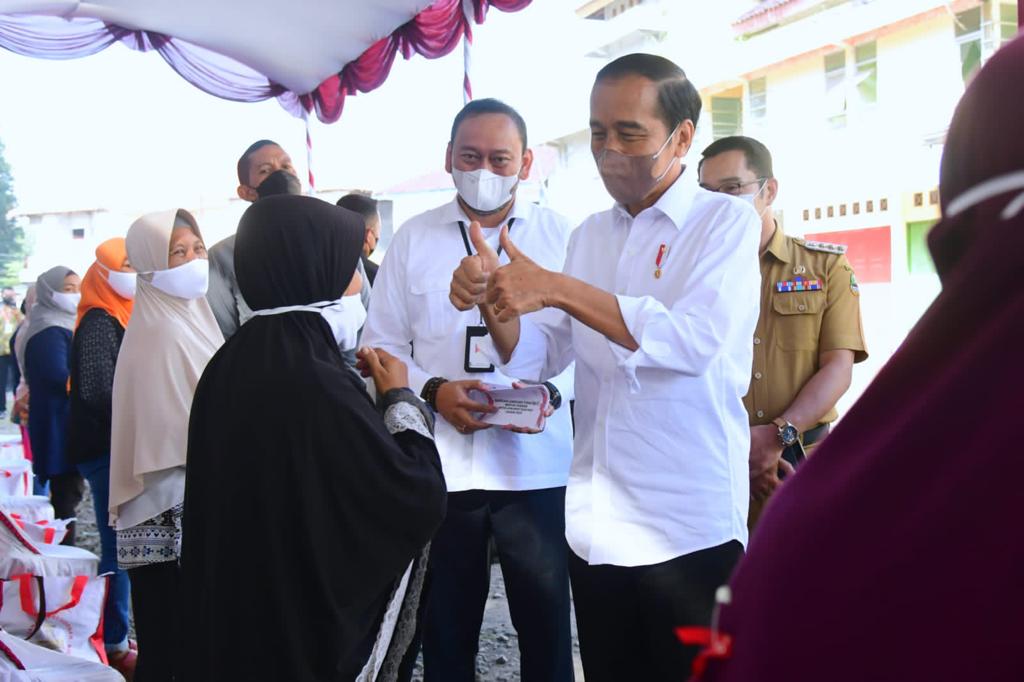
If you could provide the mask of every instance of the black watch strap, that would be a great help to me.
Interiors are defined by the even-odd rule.
[[[549,393],[551,407],[555,410],[560,409],[562,402],[562,397],[560,392],[554,384],[550,382],[544,382],[544,385],[547,389]]]
[[[437,411],[436,400],[438,389],[449,380],[442,377],[435,377],[430,379],[425,383],[420,395],[423,401],[435,411]]]

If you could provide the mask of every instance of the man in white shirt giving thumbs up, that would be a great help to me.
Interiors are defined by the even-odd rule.
[[[542,429],[526,433],[490,426],[480,420],[491,408],[470,392],[485,383],[511,386],[515,378],[496,369],[485,350],[490,344],[481,316],[475,310],[457,311],[449,300],[450,273],[465,260],[479,264],[476,250],[486,250],[492,270],[509,259],[497,251],[499,227],[506,226],[540,263],[556,270],[563,266],[569,226],[561,215],[515,198],[519,181],[528,178],[533,157],[527,146],[525,123],[514,109],[496,100],[475,100],[455,117],[445,163],[459,193],[453,201],[408,220],[397,232],[379,269],[363,337],[365,345],[383,348],[408,364],[410,384],[439,415],[435,436],[449,493],[447,517],[431,544],[427,601],[422,625],[425,680],[447,682],[475,681],[477,646],[490,577],[489,541],[493,537],[498,551],[512,619],[518,634],[523,681],[557,682],[573,680],[573,670],[569,620],[569,589],[564,527],[565,490],[572,447],[569,408],[573,381],[571,369],[552,379],[548,391],[555,410]]]
[[[701,106],[699,92],[675,63],[655,55],[631,54],[611,62],[598,73],[590,98],[591,145],[598,171],[615,205],[587,218],[571,237],[564,269],[551,269],[513,230],[500,236],[508,266],[465,262],[455,274],[449,294],[457,309],[479,311],[488,327],[504,371],[528,379],[545,379],[576,361],[576,438],[566,498],[566,539],[583,665],[587,682],[686,679],[697,647],[684,647],[674,638],[676,626],[709,626],[717,588],[726,582],[747,538],[749,427],[742,399],[750,382],[753,334],[759,311],[758,247],[761,224],[755,211],[741,199],[700,189],[694,170],[681,163],[690,148]]]

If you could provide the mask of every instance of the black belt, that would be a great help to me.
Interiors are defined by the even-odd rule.
[[[830,425],[827,423],[823,423],[803,433],[801,438],[802,444],[806,447],[824,438],[829,433]]]

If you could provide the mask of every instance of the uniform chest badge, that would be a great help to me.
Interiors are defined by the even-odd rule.
[[[781,293],[810,291],[817,291],[822,290],[822,281],[819,279],[807,279],[798,277],[794,280],[780,281],[775,284],[776,292]]]

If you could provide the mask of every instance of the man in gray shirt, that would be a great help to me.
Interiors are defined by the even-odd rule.
[[[264,197],[276,194],[301,194],[301,185],[290,156],[276,143],[270,140],[259,140],[251,145],[237,161],[237,173],[240,184],[237,189],[238,196],[245,201],[254,202]],[[240,293],[235,276],[234,257],[235,234],[209,248],[210,278],[207,299],[225,339],[234,334],[253,314]],[[357,269],[362,276],[363,282],[361,297],[364,307],[368,306],[370,294],[370,284],[361,262]],[[342,348],[342,353],[349,365],[355,367],[355,348]]]

